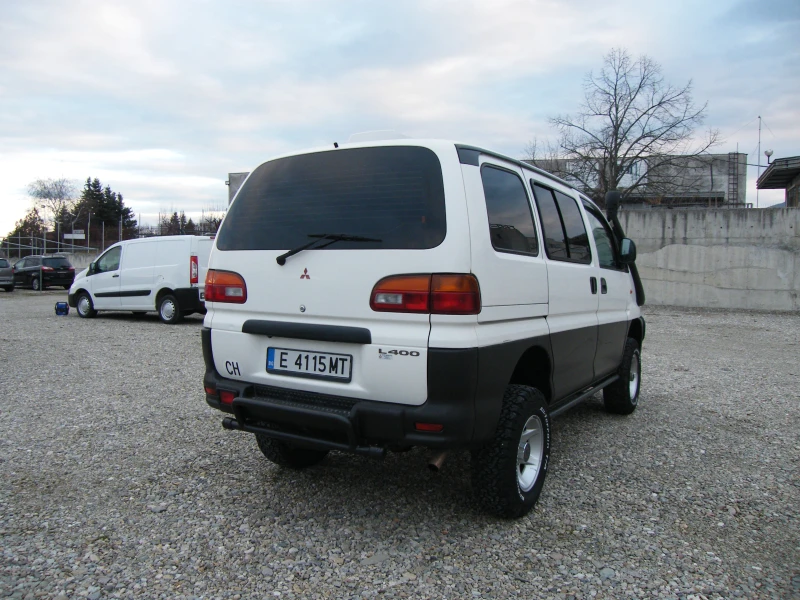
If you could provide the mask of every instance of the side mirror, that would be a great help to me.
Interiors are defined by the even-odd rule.
[[[96,262],[91,262],[89,266],[87,274],[91,275],[97,272],[97,269]]]
[[[628,238],[623,238],[620,247],[620,262],[626,265],[634,263],[637,255],[635,242]]]

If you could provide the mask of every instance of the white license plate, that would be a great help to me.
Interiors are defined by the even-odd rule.
[[[352,365],[353,360],[351,355],[313,352],[291,349],[275,348],[269,347],[267,353],[267,372],[293,376],[346,381],[351,381]]]

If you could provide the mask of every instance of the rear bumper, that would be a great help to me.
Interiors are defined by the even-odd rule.
[[[259,433],[306,447],[341,450],[368,455],[382,454],[384,448],[395,446],[423,446],[440,449],[469,447],[475,443],[475,398],[477,386],[478,349],[428,349],[428,400],[420,406],[414,406],[327,395],[251,384],[222,377],[215,369],[211,345],[211,329],[203,328],[201,335],[206,368],[204,386],[216,390],[215,394],[206,394],[206,402],[214,408],[233,415],[224,421],[225,428]],[[417,422],[442,425],[442,430],[437,432],[418,431]],[[220,390],[233,392],[236,396],[231,404],[221,403],[219,395]]]
[[[200,288],[179,288],[174,290],[174,293],[182,312],[198,312],[205,313],[206,311],[204,302],[200,297]]]

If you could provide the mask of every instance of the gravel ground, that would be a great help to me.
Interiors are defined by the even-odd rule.
[[[390,456],[383,462],[333,453],[319,466],[299,473],[280,469],[263,459],[251,435],[221,429],[221,415],[206,406],[202,395],[201,318],[170,328],[155,318],[106,313],[93,320],[54,316],[53,305],[65,292],[0,294],[0,428],[0,595],[16,598],[372,598],[800,598],[800,478],[797,471],[800,454],[800,315],[648,308],[641,404],[630,418],[606,415],[598,396],[554,421],[552,465],[538,506],[525,519],[505,521],[482,515],[470,495],[467,454],[452,454],[439,474],[426,471],[427,454],[420,450]]]

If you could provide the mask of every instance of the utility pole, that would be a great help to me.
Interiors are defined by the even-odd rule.
[[[761,122],[762,120],[760,114],[758,117],[759,124],[758,131],[758,152],[757,154],[758,158],[757,175],[757,179],[759,178],[761,173],[760,171],[761,165],[760,166],[761,146]],[[757,195],[756,208],[759,208],[759,190],[758,185],[756,189]]]

